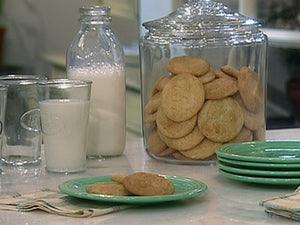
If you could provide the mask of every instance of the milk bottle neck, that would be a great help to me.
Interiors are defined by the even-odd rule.
[[[86,26],[95,27],[100,25],[101,26],[109,26],[111,21],[111,17],[110,12],[111,11],[109,7],[105,7],[95,6],[93,7],[86,8],[84,7],[80,8],[80,17],[79,21],[81,22],[82,26]]]

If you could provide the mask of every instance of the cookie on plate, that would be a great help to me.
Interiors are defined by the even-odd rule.
[[[156,174],[147,173],[143,172],[138,172],[129,175],[125,177],[122,183],[129,192],[135,194],[135,195],[146,196],[165,195],[169,195],[174,193],[175,189],[174,184],[164,177]]]
[[[128,175],[126,174],[115,174],[111,176],[111,180],[119,183],[122,183],[123,179]]]
[[[101,183],[97,183],[89,185],[86,188],[87,193],[96,194],[110,195],[119,196],[125,196],[130,195],[130,193],[123,185],[119,183],[109,182],[99,182]]]

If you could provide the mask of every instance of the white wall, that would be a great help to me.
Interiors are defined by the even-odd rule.
[[[39,57],[46,52],[51,53],[55,52],[64,53],[79,28],[79,24],[78,20],[79,16],[79,8],[86,5],[90,5],[96,2],[91,0],[22,0],[10,0],[5,2],[4,9],[4,13],[2,21],[6,26],[7,30],[5,38],[4,53],[4,63],[10,65],[14,64],[23,67],[34,67],[33,72],[43,72],[42,63]]]

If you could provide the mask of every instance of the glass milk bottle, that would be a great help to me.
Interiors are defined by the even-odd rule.
[[[71,79],[83,79],[93,81],[91,95],[87,153],[88,157],[115,156],[122,154],[125,146],[125,120],[126,116],[125,109],[125,83],[124,60],[124,56],[122,47],[110,27],[111,16],[109,7],[94,6],[87,8],[79,8],[81,26],[79,31],[73,40],[67,51],[67,76]]]

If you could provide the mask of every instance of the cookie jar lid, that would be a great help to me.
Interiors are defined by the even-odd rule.
[[[190,0],[185,4],[165,17],[155,20],[143,23],[143,26],[149,31],[145,34],[144,39],[152,41],[159,44],[179,43],[183,45],[187,45],[202,47],[206,46],[211,47],[215,47],[219,45],[225,46],[240,45],[264,42],[266,41],[266,36],[258,29],[261,25],[258,21],[235,12],[231,11],[228,7],[221,3],[216,2],[212,0]]]

